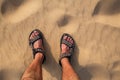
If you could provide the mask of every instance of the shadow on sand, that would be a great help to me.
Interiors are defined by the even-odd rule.
[[[97,4],[92,14],[92,16],[100,14],[111,15],[117,14],[120,13],[120,0],[100,0]]]
[[[4,73],[4,70],[0,70],[0,80],[4,80],[4,75],[5,77]]]
[[[53,57],[52,52],[51,54],[51,49],[46,39],[44,38],[45,39],[44,42],[45,45],[44,45],[46,53],[45,55],[47,56],[46,60],[43,66],[43,68],[44,68],[54,77],[59,80],[61,79],[61,76],[56,74],[61,74],[61,69],[59,65]]]
[[[87,68],[88,67],[83,67],[79,64],[78,59],[79,61],[79,54],[80,54],[78,46],[76,45],[75,53],[72,57],[71,63],[78,74],[80,78],[80,80],[91,80],[91,76],[92,77]],[[73,63],[73,61],[74,61],[74,62]]]
[[[10,11],[15,9],[19,7],[24,1],[25,0],[4,0],[4,2],[2,4],[1,8],[1,12],[3,15],[6,14],[7,11]]]

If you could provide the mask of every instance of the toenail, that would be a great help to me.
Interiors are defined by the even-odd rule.
[[[68,37],[68,41],[70,41],[70,37]]]
[[[71,37],[69,37],[69,40],[71,40]]]
[[[64,36],[64,39],[67,39],[67,36]]]
[[[70,42],[73,43],[73,40]]]

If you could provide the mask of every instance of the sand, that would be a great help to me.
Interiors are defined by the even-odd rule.
[[[76,42],[76,46],[74,56],[73,54],[71,63],[73,67],[82,80],[120,80],[120,21],[120,4],[119,6],[120,1],[118,0],[62,0],[0,0],[0,80],[20,80],[21,77],[23,73],[33,59],[32,56],[32,52],[28,44],[28,38],[29,34],[32,30],[36,28],[41,30],[43,32],[45,39],[45,44],[47,59],[44,65],[43,66],[43,76],[44,80],[61,80],[61,68],[58,64],[59,55],[60,51],[59,45],[60,41],[60,38],[63,33],[68,33],[72,35]]]

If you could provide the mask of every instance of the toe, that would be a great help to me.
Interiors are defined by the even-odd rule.
[[[67,37],[67,41],[69,41],[69,37]]]
[[[33,39],[34,37],[34,32],[33,32],[30,37],[30,39]]]
[[[73,44],[73,39],[71,37],[70,42],[71,43]]]
[[[39,34],[37,31],[35,31],[31,34],[30,39],[32,39]]]
[[[68,42],[72,43],[71,42],[71,37],[68,37]]]
[[[71,37],[69,37],[69,43],[71,41]]]
[[[34,37],[31,35],[30,38],[31,39]]]
[[[34,31],[35,35],[37,36],[39,33],[36,31]]]
[[[67,38],[67,36],[65,36],[62,38],[66,40]]]

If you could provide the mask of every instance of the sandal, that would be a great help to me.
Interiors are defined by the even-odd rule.
[[[33,58],[35,58],[35,56],[38,52],[42,54],[43,54],[44,57],[43,62],[43,64],[46,58],[45,57],[45,53],[44,55],[45,51],[41,48],[34,48],[34,44],[36,41],[41,39],[42,41],[42,45],[43,43],[43,35],[41,31],[37,29],[36,29],[32,31],[29,36],[29,45],[31,46],[33,53]],[[37,31],[39,34],[33,37],[35,38],[31,39],[30,38],[30,37],[34,31]]]
[[[68,34],[66,33],[64,33],[61,38],[60,45],[61,51],[62,49],[62,44],[64,44],[68,46],[69,48],[69,53],[61,53],[60,56],[59,63],[61,67],[61,60],[64,58],[68,58],[70,60],[71,57],[74,51],[75,45],[74,39]],[[73,43],[71,43],[63,38],[66,36],[69,37],[73,40]]]

